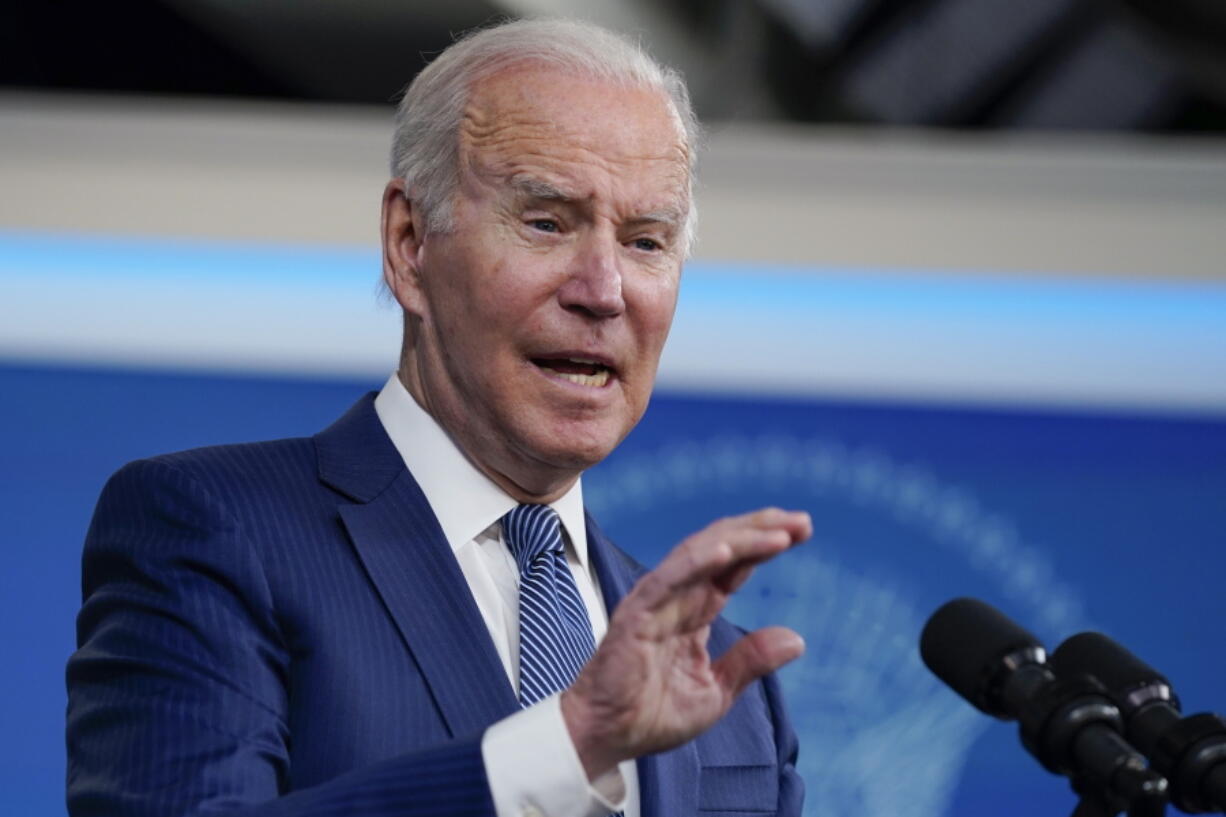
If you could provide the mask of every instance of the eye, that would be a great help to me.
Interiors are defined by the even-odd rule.
[[[650,252],[654,252],[662,249],[662,245],[656,240],[649,238],[636,238],[631,243],[634,248],[640,250]]]
[[[560,231],[560,226],[554,219],[537,218],[527,221],[528,225],[534,229],[542,232],[555,233]]]

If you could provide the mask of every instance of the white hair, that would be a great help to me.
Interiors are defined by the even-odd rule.
[[[688,193],[692,194],[699,128],[683,78],[677,71],[657,63],[637,42],[593,24],[565,19],[516,20],[467,33],[439,55],[409,85],[397,109],[391,155],[391,174],[404,180],[406,190],[423,209],[428,231],[445,232],[452,228],[452,202],[459,183],[459,130],[471,90],[478,81],[516,63],[537,62],[577,75],[620,84],[656,88],[668,98],[681,126],[689,158]],[[697,218],[691,194],[683,231],[683,246],[687,254],[692,242]]]

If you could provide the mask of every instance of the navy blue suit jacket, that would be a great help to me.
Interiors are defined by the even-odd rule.
[[[479,746],[484,728],[518,709],[517,700],[451,550],[421,491],[384,432],[368,395],[329,429],[312,438],[201,449],[137,462],[120,470],[104,488],[86,541],[77,651],[68,662],[68,804],[73,817],[170,817],[220,812],[245,815],[494,815]],[[797,747],[772,678],[750,686],[722,722],[688,745],[639,760],[643,816],[799,814],[803,789],[793,767]],[[607,540],[588,518],[589,551],[610,610],[643,570]],[[740,633],[722,619],[712,627],[711,652],[720,654]]]

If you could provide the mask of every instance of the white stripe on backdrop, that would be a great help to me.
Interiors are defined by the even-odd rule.
[[[1214,282],[1138,281],[922,271],[695,263],[687,267],[676,322],[660,371],[661,387],[686,390],[1154,411],[1226,413],[1226,285]],[[0,357],[10,360],[381,378],[395,365],[400,316],[376,294],[380,261],[374,249],[0,232]]]

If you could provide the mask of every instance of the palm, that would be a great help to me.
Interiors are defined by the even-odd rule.
[[[619,760],[671,748],[699,734],[720,719],[746,684],[797,656],[802,648],[796,635],[781,628],[768,628],[744,637],[713,663],[706,649],[711,623],[756,565],[807,537],[810,529],[807,515],[767,509],[753,514],[721,520],[682,542],[655,570],[643,577],[615,611],[604,641],[564,699],[564,709],[574,715],[576,723],[567,717],[582,757],[590,746],[595,759],[584,761],[589,773],[600,773]]]

